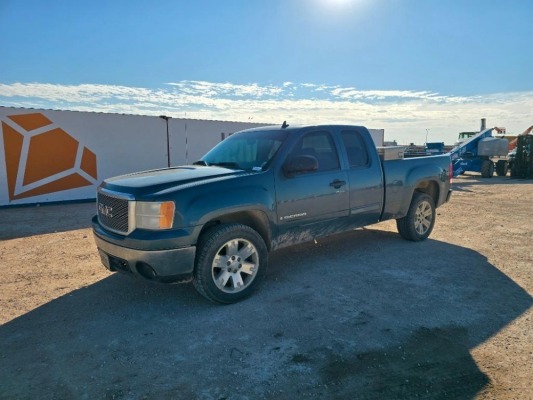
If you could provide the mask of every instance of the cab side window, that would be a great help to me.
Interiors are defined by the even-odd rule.
[[[363,167],[369,164],[369,159],[367,149],[362,137],[357,131],[342,131],[341,134],[348,157],[348,160],[351,168]]]
[[[323,171],[339,169],[340,167],[337,151],[332,138],[329,132],[320,131],[318,132],[312,132],[307,134],[298,141],[292,151],[290,157],[302,155],[307,155],[315,157],[318,162],[318,171]]]

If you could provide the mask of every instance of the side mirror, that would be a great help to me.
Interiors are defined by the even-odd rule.
[[[289,177],[300,174],[319,170],[318,169],[318,161],[315,156],[305,155],[301,155],[299,156],[291,157],[284,163],[283,168],[285,175]]]

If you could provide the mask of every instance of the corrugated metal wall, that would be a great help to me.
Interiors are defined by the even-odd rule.
[[[94,198],[97,185],[105,178],[131,172],[164,167],[171,165],[179,165],[195,161],[228,134],[241,130],[262,125],[249,123],[180,119],[169,119],[167,132],[167,120],[158,117],[63,111],[25,109],[0,107],[0,206],[86,199]]]

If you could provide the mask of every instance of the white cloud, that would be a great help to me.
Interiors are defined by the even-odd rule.
[[[219,83],[200,81],[182,81],[168,84],[164,87],[154,89],[113,85],[63,85],[40,83],[26,83],[0,84],[0,105],[16,107],[49,108],[88,111],[183,117],[206,119],[247,121],[251,118],[256,122],[277,123],[286,120],[293,124],[337,123],[358,124],[374,128],[384,128],[387,141],[395,139],[403,143],[413,142],[422,143],[425,139],[426,129],[430,129],[429,140],[453,143],[458,132],[478,130],[480,118],[487,118],[489,126],[506,126],[508,133],[519,133],[533,123],[533,92],[491,94],[484,96],[445,96],[429,91],[383,90],[362,90],[352,87],[329,86],[320,84],[285,82],[279,86],[271,85]]]
[[[239,85],[228,83],[216,83],[201,81],[183,81],[176,83],[168,83],[168,85],[172,86],[187,94],[215,97],[226,95],[227,96],[237,96],[235,97],[251,96],[260,97],[277,95],[281,93],[283,89],[273,86],[260,86],[254,83],[247,85]],[[291,82],[286,82],[283,87],[289,86]]]

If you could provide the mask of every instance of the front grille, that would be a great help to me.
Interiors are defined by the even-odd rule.
[[[97,202],[98,219],[103,226],[113,231],[126,234],[129,229],[128,213],[129,207],[129,202],[126,198],[121,198],[99,192]]]

